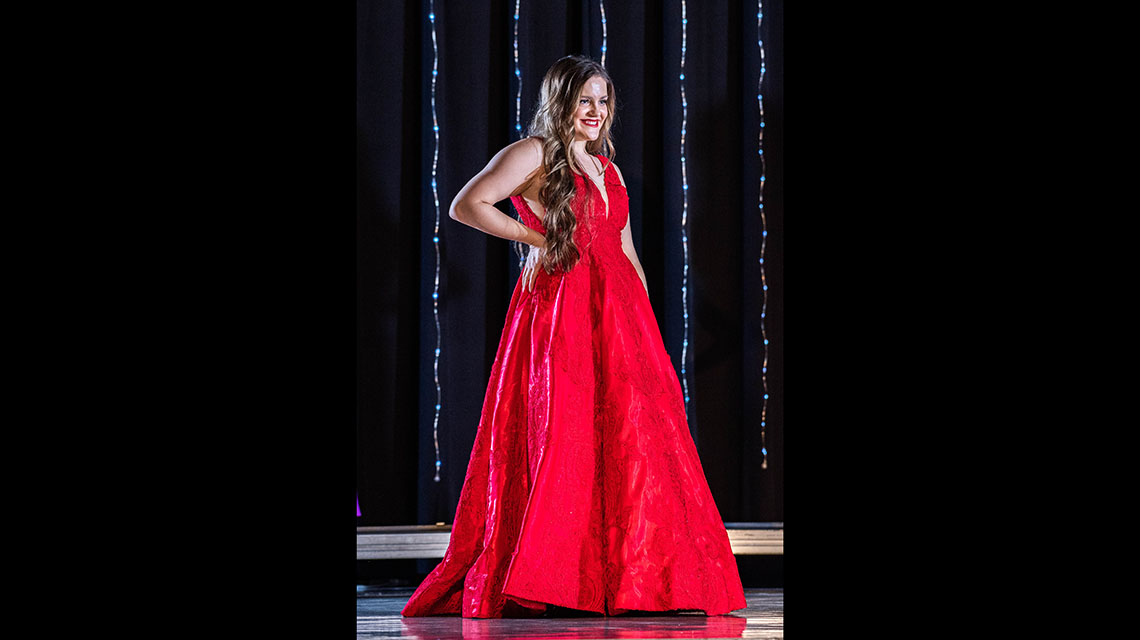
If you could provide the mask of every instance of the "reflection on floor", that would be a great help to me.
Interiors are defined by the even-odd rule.
[[[783,638],[783,589],[744,589],[748,607],[728,614],[708,617],[698,613],[667,616],[644,614],[632,616],[579,616],[526,619],[475,619],[452,616],[405,618],[400,613],[413,591],[408,589],[383,589],[358,587],[357,608],[357,638],[484,638],[488,639],[507,638],[624,638]]]

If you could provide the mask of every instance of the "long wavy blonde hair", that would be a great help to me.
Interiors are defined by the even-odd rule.
[[[542,81],[538,105],[527,130],[527,136],[541,137],[543,153],[543,180],[539,198],[546,212],[543,221],[547,249],[542,261],[543,268],[550,274],[557,266],[568,272],[581,257],[572,237],[578,222],[570,206],[576,191],[573,169],[582,174],[587,173],[573,158],[569,147],[575,136],[574,119],[583,86],[591,77],[600,76],[606,81],[609,110],[605,121],[601,123],[598,139],[586,142],[586,151],[591,154],[600,154],[612,161],[617,153],[610,132],[618,111],[612,80],[603,66],[587,57],[573,55],[561,58],[550,67]]]

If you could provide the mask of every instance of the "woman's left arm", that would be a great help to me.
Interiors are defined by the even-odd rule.
[[[627,222],[621,233],[621,240],[623,250],[634,267],[648,294],[648,290],[647,281],[643,269],[636,252],[632,237],[630,217],[627,215]],[[624,188],[625,184],[624,179],[619,168],[614,164],[614,168],[619,176],[619,178]]]

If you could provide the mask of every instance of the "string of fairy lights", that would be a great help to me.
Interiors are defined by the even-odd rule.
[[[429,14],[433,51],[433,59],[430,102],[431,106],[434,141],[431,180],[435,216],[432,241],[435,251],[435,272],[432,297],[433,315],[436,332],[436,343],[434,353],[433,371],[436,393],[433,422],[433,440],[435,451],[435,474],[433,480],[440,483],[441,462],[438,435],[438,429],[442,398],[439,374],[439,364],[441,340],[439,313],[440,251],[440,210],[437,177],[439,154],[439,123],[436,110],[436,89],[439,70],[438,45],[436,30],[436,16],[434,12],[434,0],[429,1]]]
[[[601,64],[604,68],[606,63],[607,42],[606,44],[607,36],[607,31],[605,9],[604,0],[599,0],[602,30],[601,60]]]
[[[690,398],[688,386],[687,362],[689,327],[688,281],[689,263],[688,232],[688,195],[686,149],[687,103],[685,88],[685,65],[687,46],[687,8],[685,0],[681,1],[681,34],[682,34],[679,78],[682,109],[682,120],[680,134],[680,157],[682,184],[682,199],[681,232],[683,255],[683,267],[681,288],[683,324],[681,364],[681,379],[684,392],[684,403],[687,417]]]
[[[521,68],[519,61],[519,27],[521,0],[516,0],[513,16],[513,49],[514,71],[516,86],[515,104],[516,108],[515,119],[515,140],[521,140],[523,136],[521,121],[521,108],[522,86]],[[507,243],[514,246],[514,250],[509,245],[507,250],[515,255],[520,271],[523,267],[526,259],[522,243]],[[522,224],[521,214],[516,210],[514,218]]]
[[[764,126],[763,82],[766,69],[762,28],[763,14],[763,1],[758,0],[757,23],[757,34],[760,64],[757,96],[759,111],[758,153],[760,162],[759,212],[761,223],[761,245],[759,262],[762,287],[762,300],[760,328],[764,346],[761,378],[762,390],[760,431],[761,443],[761,469],[767,469],[766,428],[766,413],[769,396],[766,379],[768,364],[769,342],[765,328],[768,286],[766,280],[764,259],[768,232],[764,206],[764,195],[766,164],[764,153]]]
[[[513,55],[514,65],[514,73],[516,80],[516,112],[515,121],[516,140],[521,139],[522,135],[521,116],[521,104],[522,90],[521,69],[519,63],[519,29],[520,7],[521,0],[516,0],[513,17],[514,21]]]

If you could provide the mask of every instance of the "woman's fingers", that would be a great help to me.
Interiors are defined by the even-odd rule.
[[[524,269],[522,273],[526,287],[528,291],[533,291],[537,278],[537,271],[541,262],[541,257],[545,250],[532,246],[528,255]]]

